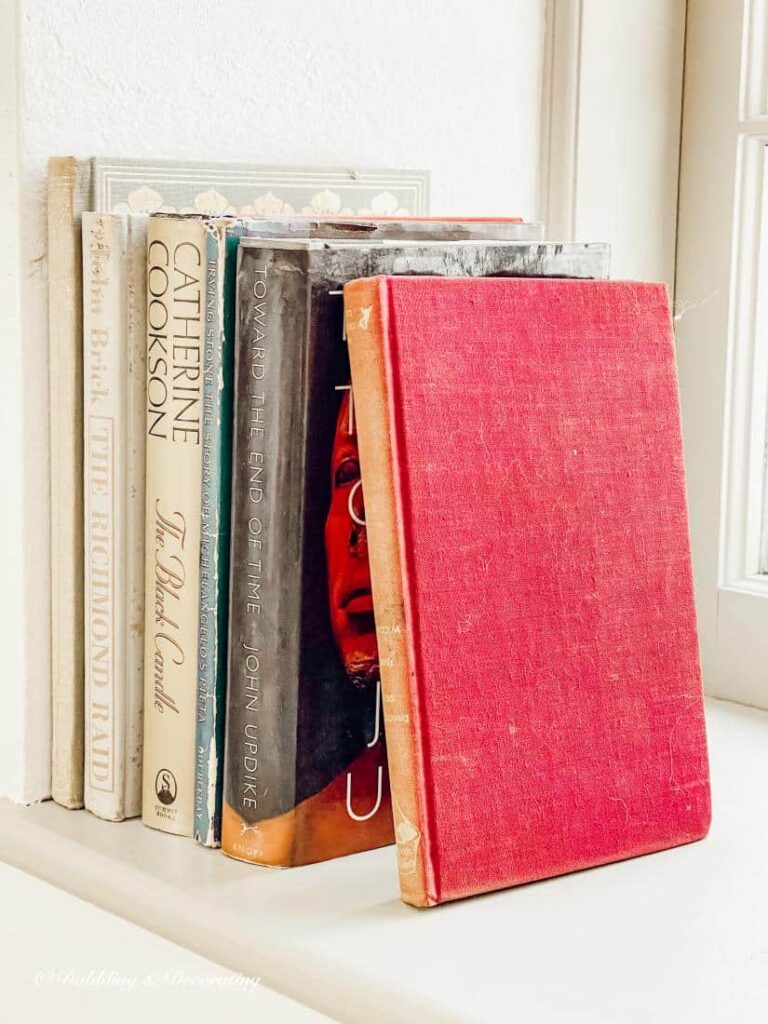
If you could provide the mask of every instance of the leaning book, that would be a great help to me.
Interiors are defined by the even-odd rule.
[[[368,540],[357,444],[357,416],[343,334],[342,288],[349,280],[379,272],[426,275],[606,277],[609,251],[603,244],[472,241],[387,241],[356,243],[314,240],[261,242],[246,239],[241,242],[237,289],[236,391],[233,453],[230,636],[222,847],[232,857],[275,866],[304,864],[391,843],[393,838],[378,651],[368,561]],[[435,223],[432,236],[439,240],[441,225]]]
[[[200,605],[195,760],[195,838],[206,846],[218,846],[221,839],[222,773],[228,643],[231,464],[236,262],[240,238],[319,238],[350,242],[434,238],[438,226],[428,219],[380,220],[349,218],[320,220],[304,218],[268,219],[211,219],[206,237],[201,496]],[[492,236],[512,240],[539,239],[542,226],[517,220],[464,219],[439,222],[440,236],[466,240]]]
[[[84,583],[85,728],[84,795],[85,807],[100,817],[117,821],[140,814],[141,798],[144,577],[144,418],[146,327],[145,289],[147,217],[84,213],[82,224],[83,279],[84,447]]]
[[[710,824],[710,792],[672,324],[665,285],[635,282],[429,279],[378,277],[347,285],[344,297],[368,528],[402,898],[419,907],[637,856],[702,839]]]

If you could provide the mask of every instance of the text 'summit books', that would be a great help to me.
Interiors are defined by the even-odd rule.
[[[383,728],[378,655],[368,563],[368,544],[355,431],[360,419],[351,392],[343,324],[342,289],[346,281],[380,271],[406,274],[607,276],[607,246],[526,242],[391,242],[261,241],[241,242],[237,292],[236,388],[233,459],[230,635],[222,847],[231,856],[271,865],[302,864],[380,846],[393,840]]]
[[[379,278],[354,282],[345,289],[345,315],[355,396],[402,896],[407,902],[423,906],[700,840],[710,825],[710,799],[672,326],[665,286],[627,282]]]

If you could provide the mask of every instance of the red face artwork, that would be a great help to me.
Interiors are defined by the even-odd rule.
[[[333,633],[348,676],[357,686],[378,680],[378,658],[368,557],[368,549],[357,440],[354,421],[354,402],[350,400],[351,391],[346,391],[338,415],[331,462],[331,501],[325,525],[325,543],[328,572],[328,590]]]

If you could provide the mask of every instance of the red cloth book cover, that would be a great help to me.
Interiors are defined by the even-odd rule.
[[[647,853],[702,838],[710,825],[710,798],[673,337],[666,288],[657,284],[601,281],[380,277],[355,282],[345,287],[345,313],[355,399],[401,889],[405,901],[423,906]]]

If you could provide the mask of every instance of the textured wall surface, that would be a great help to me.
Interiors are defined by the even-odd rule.
[[[433,211],[455,213],[534,212],[544,3],[537,0],[484,0],[471,6],[452,0],[328,0],[287,4],[272,0],[209,0],[204,4],[142,0],[94,4],[81,0],[25,0],[21,7],[24,114],[24,158],[31,179],[40,174],[49,153],[196,158],[287,163],[428,167],[433,171]]]
[[[433,213],[536,215],[541,73],[544,23],[544,0],[483,0],[468,6],[453,0],[331,0],[281,3],[276,0],[209,0],[205,3],[107,0],[8,0],[7,11],[18,4],[19,26],[16,66],[19,102],[23,357],[12,398],[20,394],[24,463],[21,502],[24,514],[25,591],[13,619],[23,633],[24,719],[31,749],[39,747],[46,732],[49,671],[47,337],[45,214],[45,167],[50,154],[101,155],[327,165],[427,168],[432,171],[431,204]],[[37,781],[23,791],[40,793]],[[42,754],[37,779],[45,768]]]

